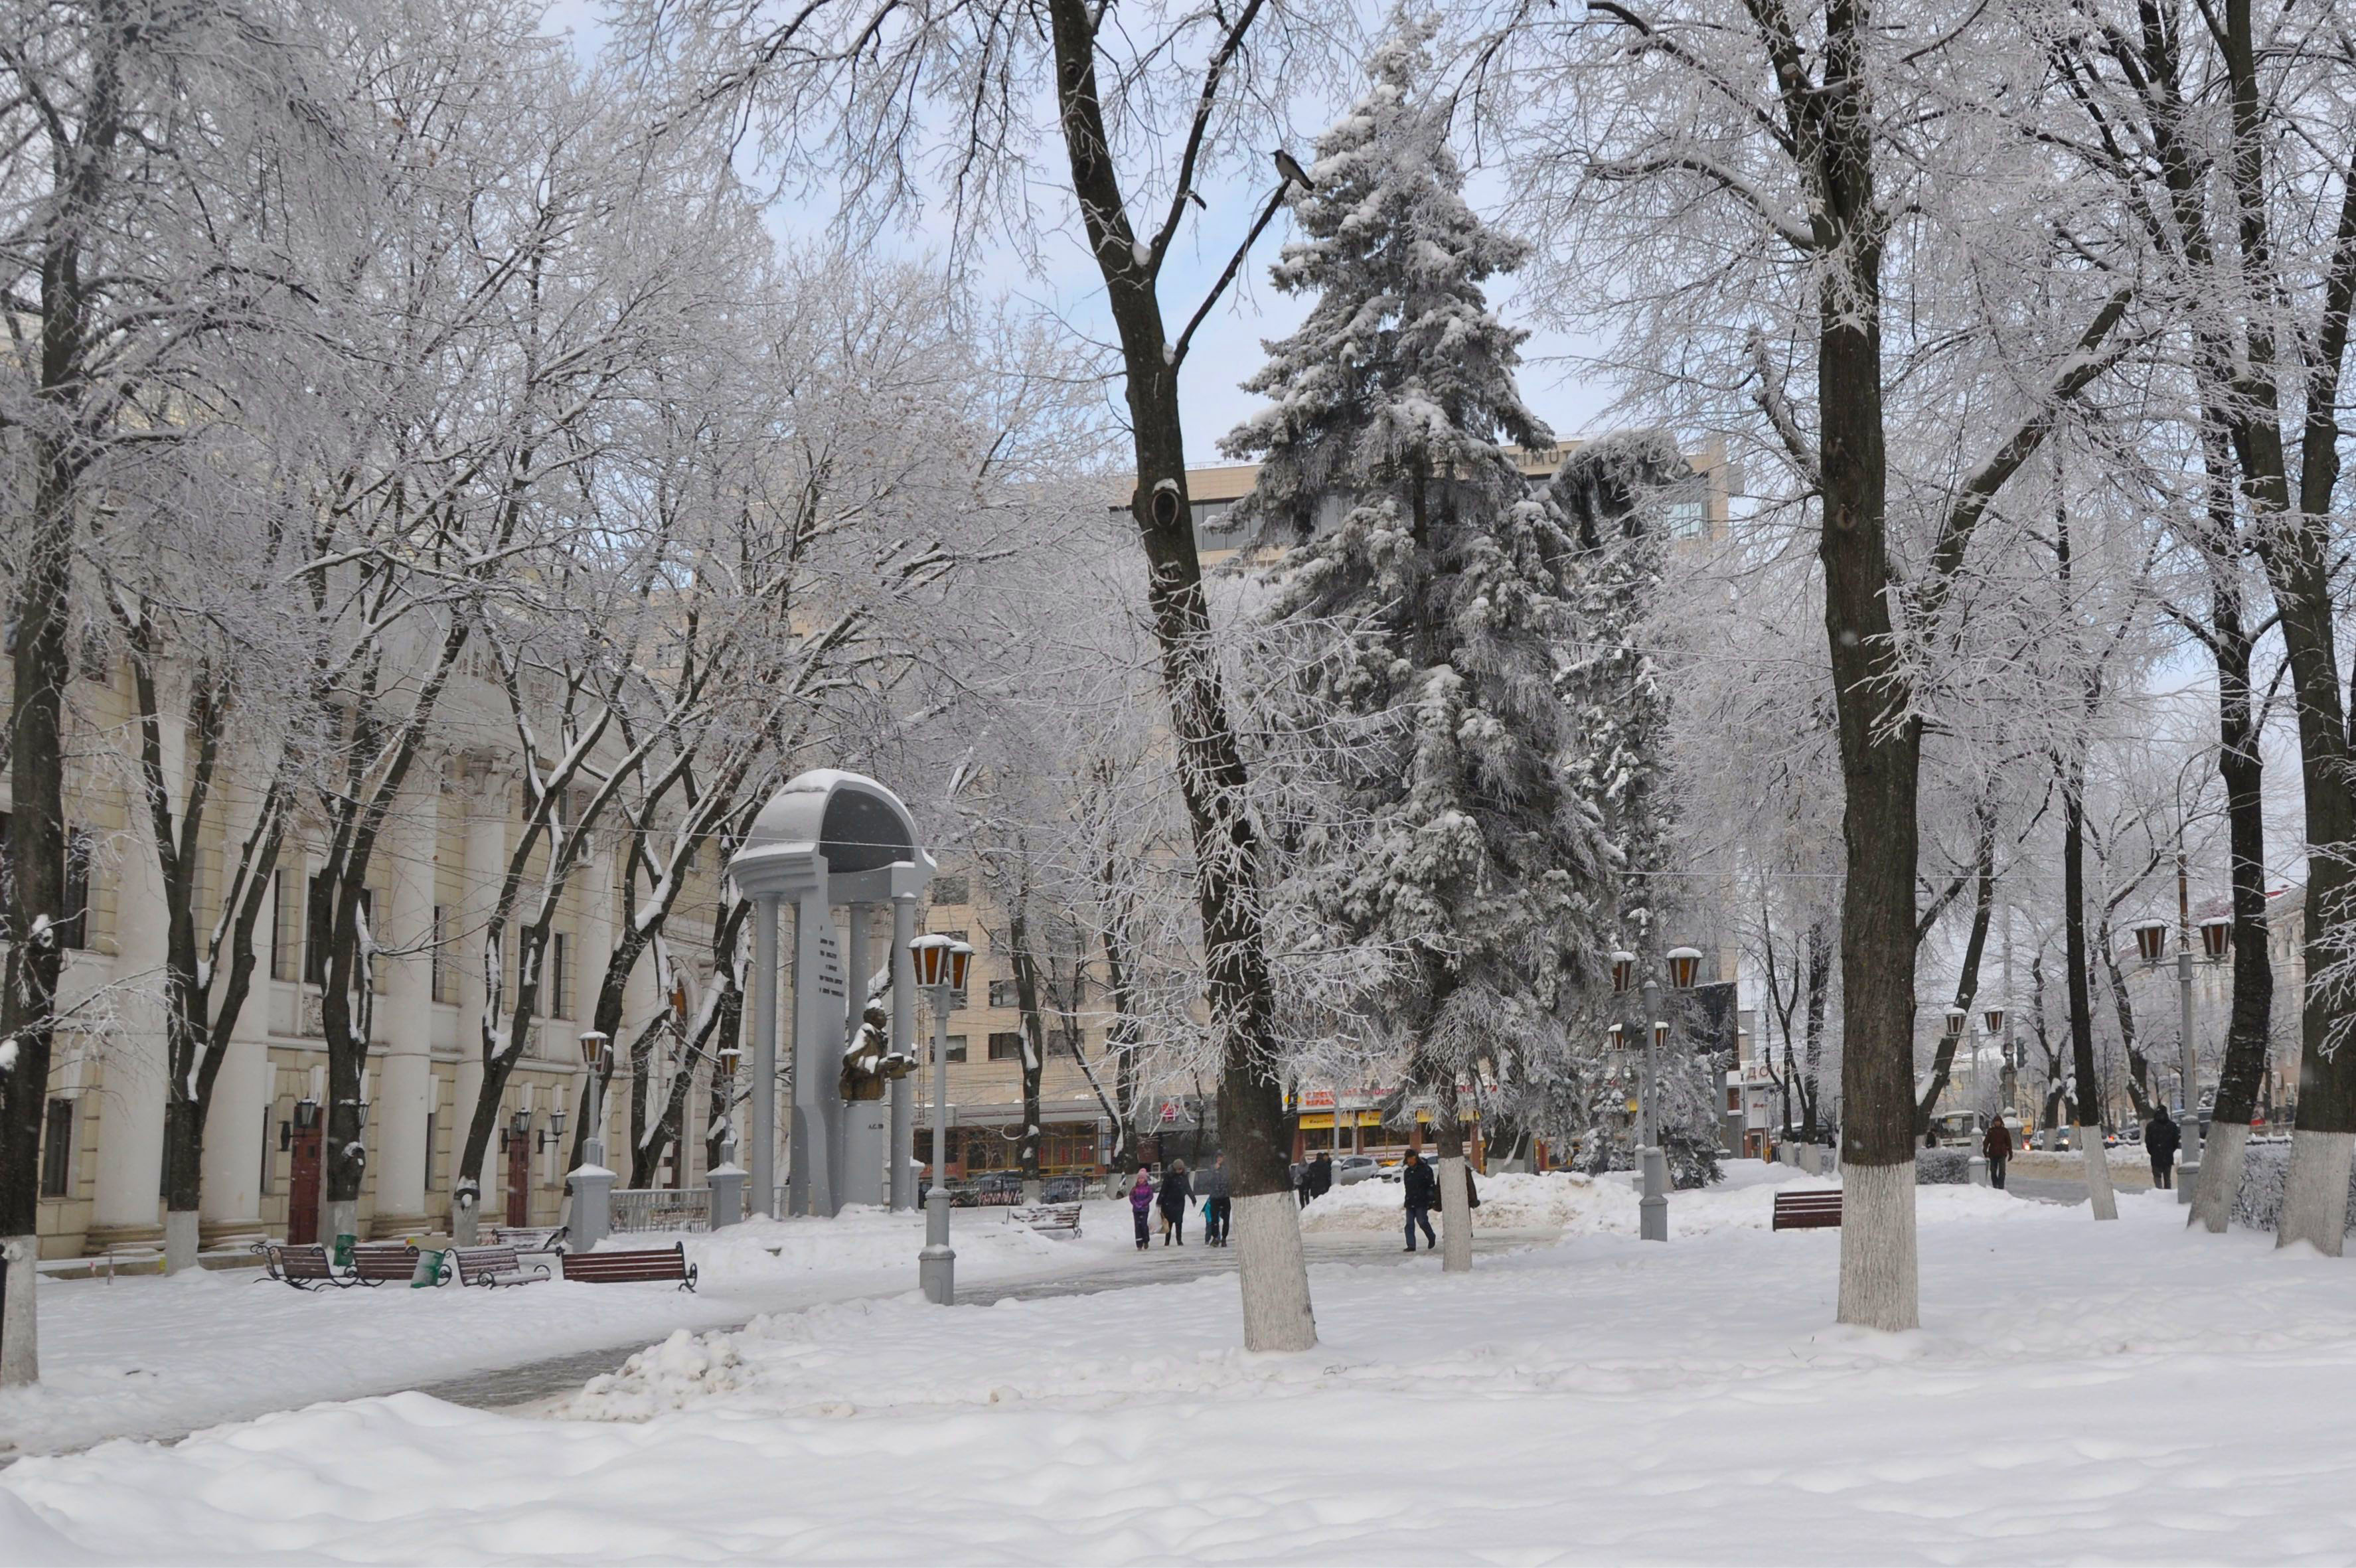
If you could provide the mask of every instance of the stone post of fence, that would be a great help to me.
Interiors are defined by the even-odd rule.
[[[710,1190],[709,1227],[713,1231],[739,1222],[743,1215],[743,1197],[748,1172],[732,1162],[708,1171],[707,1180]]]

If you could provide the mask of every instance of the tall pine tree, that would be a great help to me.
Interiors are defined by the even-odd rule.
[[[1339,734],[1316,822],[1297,838],[1276,913],[1295,950],[1343,955],[1323,998],[1359,1036],[1381,1041],[1404,1066],[1404,1083],[1436,1107],[1449,1268],[1470,1266],[1457,1083],[1486,1069],[1505,1079],[1555,1070],[1568,1054],[1568,985],[1594,955],[1612,869],[1599,820],[1568,780],[1581,741],[1556,692],[1575,628],[1566,577],[1575,549],[1554,506],[1532,491],[1500,443],[1551,444],[1514,385],[1523,332],[1505,327],[1486,305],[1483,282],[1522,263],[1527,248],[1485,225],[1465,203],[1445,104],[1419,91],[1434,23],[1397,12],[1370,61],[1371,90],[1318,142],[1311,188],[1293,199],[1301,233],[1273,271],[1279,289],[1317,297],[1301,330],[1268,346],[1269,363],[1246,385],[1273,401],[1224,445],[1263,464],[1244,514],[1309,540],[1290,560],[1270,615],[1316,649],[1298,693],[1307,711]]]

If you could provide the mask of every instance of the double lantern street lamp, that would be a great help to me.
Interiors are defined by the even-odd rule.
[[[1643,1192],[1640,1203],[1640,1236],[1644,1240],[1667,1240],[1666,1156],[1659,1145],[1655,1087],[1659,1052],[1666,1047],[1669,1026],[1659,1015],[1659,982],[1649,974],[1641,981],[1644,1016],[1650,1021],[1637,1095],[1632,1108],[1640,1117],[1639,1151]],[[1664,955],[1670,983],[1678,992],[1691,992],[1697,981],[1701,953],[1692,947],[1677,947]],[[1636,954],[1622,950],[1610,954],[1613,994],[1622,1004],[1635,983],[1638,961]],[[1622,1026],[1614,1025],[1611,1030],[1615,1055],[1624,1036]]]
[[[581,1165],[567,1176],[573,1199],[570,1219],[572,1246],[581,1251],[592,1250],[610,1231],[611,1193],[616,1176],[605,1165],[605,1151],[603,1140],[602,1081],[612,1066],[611,1038],[599,1030],[588,1030],[579,1036],[579,1048],[587,1079],[583,1096],[584,1133]]]
[[[947,1184],[948,1058],[947,1054],[947,1018],[954,994],[966,989],[973,950],[968,943],[937,934],[915,938],[909,944],[916,984],[930,991],[934,1023],[931,1184],[926,1197],[926,1243],[919,1255],[920,1285],[927,1300],[941,1306],[954,1304],[954,1251],[949,1243],[950,1197]]]
[[[2179,995],[2179,1028],[2181,1119],[2178,1187],[2179,1203],[2190,1204],[2201,1162],[2201,1143],[2197,1103],[2199,1078],[2194,1029],[2193,959],[2188,929],[2179,945],[2176,964]],[[2133,929],[2140,959],[2147,970],[2156,970],[2166,958],[2168,922],[2156,918],[2140,921]],[[2202,958],[2211,964],[2222,964],[2231,949],[2233,921],[2230,917],[2211,917],[2200,922]],[[2184,906],[2181,870],[2179,866],[2179,921],[2189,927],[2189,910]]]

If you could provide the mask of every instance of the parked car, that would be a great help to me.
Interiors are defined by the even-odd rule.
[[[1381,1167],[1374,1156],[1363,1155],[1343,1155],[1333,1160],[1333,1183],[1336,1187],[1352,1185],[1377,1177]]]
[[[1044,1178],[1042,1184],[1041,1197],[1044,1203],[1062,1203],[1081,1201],[1085,1194],[1086,1178],[1076,1176],[1062,1176]]]

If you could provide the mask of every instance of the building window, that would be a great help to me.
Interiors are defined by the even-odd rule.
[[[327,979],[334,920],[329,874],[323,872],[309,877],[306,887],[303,979],[306,983],[324,986]]]
[[[454,1003],[452,967],[444,950],[446,938],[444,908],[437,904],[432,909],[430,967],[431,998],[434,1003]]]
[[[551,937],[547,973],[548,984],[544,1013],[550,1017],[569,1019],[573,1015],[570,1002],[569,942],[566,933],[558,932]]]
[[[990,1060],[1020,1060],[1023,1055],[1023,1036],[1018,1032],[993,1032],[988,1036],[988,1052]]]
[[[47,1101],[40,1159],[40,1196],[47,1198],[61,1198],[70,1196],[72,1139],[74,1132],[74,1101],[69,1098],[57,1098]]]
[[[1013,1008],[1020,1006],[1018,989],[1015,982],[1012,980],[999,980],[989,983],[989,1004],[994,1008]]]
[[[936,906],[952,905],[962,906],[969,902],[969,883],[965,875],[942,875],[934,877],[931,886],[931,901]]]
[[[1704,503],[1697,499],[1673,502],[1667,507],[1667,520],[1672,538],[1679,540],[1699,539],[1704,532],[1705,520]]]
[[[91,900],[92,866],[96,848],[94,837],[88,830],[73,826],[67,833],[64,895],[63,947],[74,950],[85,949],[90,945],[91,925],[89,912]]]
[[[295,934],[300,913],[288,895],[294,885],[285,870],[282,868],[272,872],[273,897],[273,919],[270,939],[270,974],[277,982],[293,982],[295,978]]]
[[[946,1036],[946,1061],[952,1063],[964,1063],[967,1059],[967,1036],[962,1035],[953,1035]]]
[[[271,1193],[273,1171],[273,1153],[272,1142],[273,1105],[266,1102],[262,1108],[262,1137],[258,1192],[265,1197]]]
[[[423,1171],[423,1188],[427,1191],[437,1190],[435,1158],[437,1112],[429,1110],[425,1118]],[[430,1090],[434,1080],[429,1079]]]

